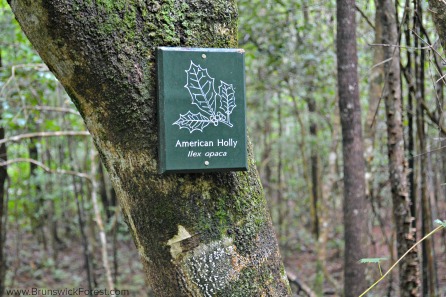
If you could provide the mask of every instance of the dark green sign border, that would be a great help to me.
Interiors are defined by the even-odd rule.
[[[247,170],[246,104],[245,93],[244,50],[238,49],[179,48],[160,47],[157,51],[157,69],[159,140],[159,173],[172,172],[202,172]]]

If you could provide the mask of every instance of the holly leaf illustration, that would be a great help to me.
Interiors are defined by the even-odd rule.
[[[175,122],[174,121],[173,125],[178,125],[180,129],[185,128],[187,128],[189,131],[191,133],[196,130],[203,132],[203,129],[211,123],[210,119],[205,116],[199,112],[195,114],[190,111],[188,111],[185,115],[180,114],[180,118]]]
[[[214,88],[214,78],[208,75],[207,69],[203,69],[200,65],[196,65],[191,61],[190,68],[186,70],[187,76],[187,83],[185,86],[188,90],[192,98],[192,104],[197,105],[200,110],[206,113],[211,116],[215,115],[216,107],[216,94]]]
[[[228,84],[222,81],[220,83],[219,89],[219,93],[221,98],[220,103],[220,109],[222,109],[223,110],[225,114],[231,114],[234,108],[236,107],[235,102],[235,92],[232,84]]]
[[[235,101],[235,92],[232,84],[228,84],[222,81],[220,81],[219,91],[220,101],[220,108],[226,115],[224,123],[231,127],[233,126],[230,122],[230,117],[229,117],[233,110],[236,106]]]

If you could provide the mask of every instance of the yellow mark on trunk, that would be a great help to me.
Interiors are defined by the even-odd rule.
[[[181,244],[180,242],[184,240],[192,237],[190,233],[181,225],[178,225],[178,234],[173,237],[167,241],[167,245],[171,246],[170,251],[172,258],[176,260],[178,257],[182,252]]]

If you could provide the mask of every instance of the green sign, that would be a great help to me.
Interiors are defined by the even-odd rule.
[[[159,172],[195,172],[233,170],[247,170],[247,156],[244,58],[244,51],[239,49],[170,48],[166,47],[159,47],[157,54],[158,101],[159,136]]]

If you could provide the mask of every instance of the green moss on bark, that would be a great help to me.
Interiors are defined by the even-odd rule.
[[[436,29],[440,38],[440,41],[443,48],[446,52],[446,5],[444,1],[438,0],[431,0],[429,1],[430,9],[435,25]]]

